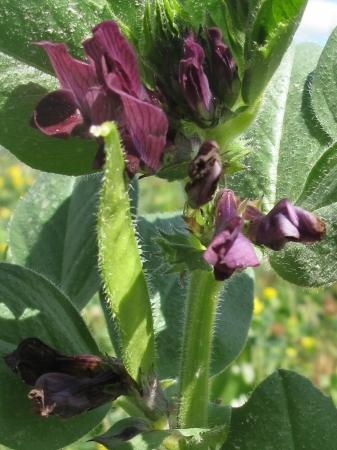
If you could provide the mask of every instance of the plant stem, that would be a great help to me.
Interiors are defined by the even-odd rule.
[[[199,427],[207,427],[209,392],[209,368],[211,357],[211,350],[213,329],[219,293],[223,284],[214,280],[214,276],[211,272],[201,271],[194,271],[191,274],[186,310],[182,352],[182,357],[180,375],[180,403],[178,417],[179,426],[182,428]]]

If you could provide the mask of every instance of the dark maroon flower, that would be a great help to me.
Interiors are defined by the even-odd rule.
[[[222,99],[231,91],[233,81],[236,70],[236,64],[228,46],[223,41],[221,31],[215,27],[207,29],[207,35],[211,51],[210,56],[211,84],[215,94]]]
[[[95,408],[118,397],[138,388],[136,383],[128,374],[121,362],[115,358],[103,359],[94,355],[82,355],[68,356],[62,354],[35,338],[27,338],[20,343],[15,351],[4,357],[6,364],[28,384],[33,386],[27,397],[33,402],[34,409],[40,416],[57,415],[67,418]]]
[[[210,115],[213,106],[212,103],[212,94],[209,87],[208,79],[204,71],[203,66],[205,58],[205,54],[203,49],[195,39],[193,33],[191,33],[184,41],[184,52],[183,57],[180,61],[179,66],[179,82],[181,90],[191,110],[207,119]]]
[[[236,200],[234,194],[231,190],[224,189],[219,197],[217,205],[215,225],[215,234],[212,240],[204,254],[204,258],[208,263],[214,267],[214,275],[217,280],[224,280],[228,278],[233,274],[235,270],[258,266],[259,262],[256,256],[252,243],[242,234],[243,220],[238,214]]]
[[[252,240],[257,244],[266,246],[274,250],[281,250],[288,241],[307,243],[312,243],[321,240],[325,234],[325,223],[315,215],[301,208],[294,206],[288,199],[281,199],[266,216],[252,206],[248,206],[245,213],[245,218],[251,221],[249,228],[249,234]]]
[[[91,137],[89,131],[91,125],[98,125],[107,120],[113,120],[118,123],[127,155],[133,174],[141,163],[153,172],[159,168],[161,156],[165,145],[168,122],[165,114],[151,99],[150,95],[141,83],[135,52],[120,32],[115,21],[105,21],[93,28],[93,37],[83,43],[88,62],[82,62],[71,57],[64,44],[45,42],[38,43],[47,53],[60,83],[60,89],[48,95],[40,101],[33,114],[33,124],[46,134],[58,137],[75,135],[87,138]],[[97,163],[102,160],[102,147],[97,157]]]
[[[219,151],[219,147],[215,141],[205,141],[202,145],[197,155],[191,163],[189,167],[189,176],[191,180],[186,186],[185,190],[186,190],[188,197],[188,202],[192,208],[198,208],[210,201],[214,194],[220,177],[222,172],[222,166]]]

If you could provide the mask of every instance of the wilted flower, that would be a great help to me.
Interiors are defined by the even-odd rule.
[[[4,358],[6,363],[14,372],[19,374],[26,383],[33,386],[27,397],[33,402],[34,409],[39,415],[47,417],[52,414],[66,418],[74,416],[97,407],[131,391],[138,388],[137,384],[128,374],[121,362],[115,358],[103,359],[94,355],[82,355],[68,356],[62,354],[35,338],[27,338],[20,343],[15,351]]]
[[[185,190],[186,190],[188,197],[188,202],[192,208],[198,208],[211,200],[215,192],[222,170],[222,166],[219,151],[219,147],[215,141],[205,141],[202,145],[197,155],[191,163],[189,167],[189,176],[191,180],[186,186]]]
[[[288,199],[281,199],[267,215],[263,214],[253,206],[248,206],[245,213],[245,218],[251,221],[249,228],[249,235],[253,241],[260,245],[264,245],[274,250],[281,250],[288,241],[292,241],[304,243],[312,243],[321,240],[325,233],[325,223],[315,215],[301,208],[294,206]]]
[[[215,234],[212,240],[204,254],[204,258],[208,263],[214,267],[214,275],[217,280],[224,280],[230,277],[235,270],[250,267],[254,267],[259,265],[252,243],[242,234],[243,220],[237,213],[237,205],[233,190],[224,189],[219,197],[217,205],[215,228]]]
[[[120,32],[115,21],[105,21],[93,28],[93,37],[83,43],[87,58],[87,62],[76,60],[69,55],[64,44],[58,44],[45,41],[38,43],[47,53],[60,83],[60,89],[49,94],[40,101],[33,114],[33,124],[47,135],[61,137],[72,135],[87,138],[91,137],[89,131],[91,125],[98,125],[107,120],[114,120],[118,123],[127,156],[129,173],[136,173],[141,163],[153,172],[159,168],[161,155],[165,146],[168,121],[163,111],[151,100],[151,96],[141,83],[135,52]],[[96,158],[96,165],[99,166],[104,158],[102,146],[100,146]]]

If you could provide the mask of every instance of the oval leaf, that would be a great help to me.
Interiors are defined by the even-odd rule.
[[[222,448],[224,450],[259,450],[271,448],[281,450],[295,450],[299,449],[312,450],[331,450],[336,446],[337,436],[337,411],[331,400],[312,385],[310,381],[293,372],[280,370],[267,378],[255,391],[247,403],[239,409],[233,408],[231,426],[228,440]]]
[[[83,307],[99,288],[100,282],[97,267],[98,253],[96,239],[96,219],[99,191],[101,183],[101,176],[95,175],[83,178],[65,177],[67,176],[41,174],[33,186],[23,199],[19,202],[10,224],[9,235],[9,256],[11,261],[26,266],[44,275],[63,290],[71,299],[78,308]]]
[[[138,377],[140,368],[145,375],[150,372],[155,364],[153,323],[150,300],[142,265],[140,253],[132,221],[128,191],[128,183],[126,179],[124,156],[116,126],[112,123],[105,123],[97,131],[105,140],[106,163],[105,168],[105,175],[101,197],[98,220],[98,239],[99,245],[100,267],[106,293],[118,326],[124,363],[133,377]]]
[[[318,119],[320,124],[325,131],[333,140],[337,140],[337,82],[336,78],[337,62],[337,27],[331,34],[319,60],[314,76],[312,91],[312,103],[314,111]]]

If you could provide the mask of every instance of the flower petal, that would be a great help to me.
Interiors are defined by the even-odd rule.
[[[50,136],[65,137],[70,136],[76,127],[83,124],[83,118],[72,92],[67,90],[57,90],[44,97],[38,104],[33,114],[33,124],[41,131],[45,134]]]
[[[123,107],[125,122],[127,128],[134,146],[141,159],[148,168],[155,171],[159,169],[161,156],[166,143],[166,136],[168,128],[168,121],[164,112],[156,106],[144,101],[140,100],[122,92],[116,90],[120,97]]]
[[[98,85],[98,81],[96,75],[94,67],[90,64],[85,63],[74,58],[68,53],[66,46],[62,43],[54,43],[46,41],[43,41],[36,44],[44,49],[48,55],[61,86],[62,89],[68,90],[72,91],[80,109],[85,116],[90,117],[90,110],[85,100],[86,93],[93,86]]]
[[[95,62],[97,71],[103,79],[104,77],[102,70],[103,58],[106,62],[108,72],[112,72],[119,77],[120,86],[123,91],[139,98],[144,98],[145,92],[140,80],[137,59],[134,50],[125,38],[120,32],[117,23],[108,19],[96,26],[93,30],[93,37],[83,42],[84,49],[89,57]]]

